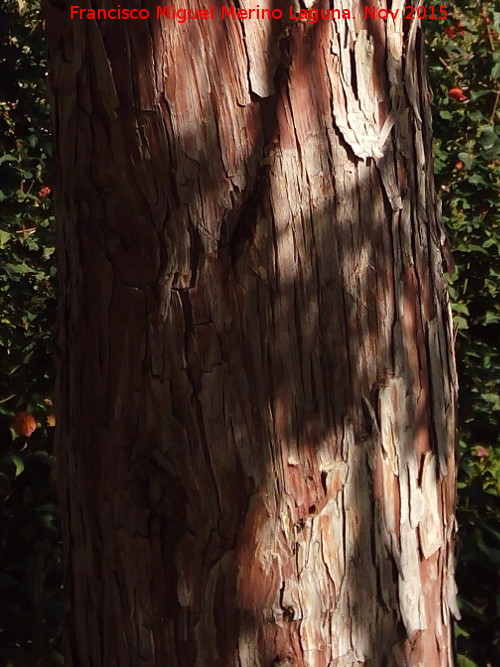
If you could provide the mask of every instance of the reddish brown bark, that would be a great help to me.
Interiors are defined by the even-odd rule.
[[[284,21],[69,21],[67,5],[49,4],[47,24],[57,172],[60,296],[58,408],[58,464],[67,561],[67,664],[76,666],[325,667],[331,665],[453,665],[452,613],[456,612],[453,574],[455,377],[450,316],[443,271],[445,237],[437,213],[432,173],[429,95],[418,24],[364,19],[358,3],[347,2],[356,20]],[[282,7],[262,0],[260,7]]]

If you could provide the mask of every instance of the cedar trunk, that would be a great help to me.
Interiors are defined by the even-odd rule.
[[[57,343],[59,356],[57,457],[66,557],[67,622],[66,660],[69,667],[206,667],[449,666],[453,665],[455,440],[456,382],[446,281],[446,240],[437,211],[432,168],[430,95],[423,59],[421,29],[416,21],[364,19],[361,5],[353,0],[342,3],[356,19],[288,20],[288,4],[260,0],[260,8],[283,8],[284,20],[156,20],[153,4],[151,20],[123,21],[70,20],[68,4],[54,0],[46,9],[55,145],[60,303]]]

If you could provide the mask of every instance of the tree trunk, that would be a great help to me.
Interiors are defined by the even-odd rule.
[[[446,240],[437,212],[431,159],[430,100],[419,24],[401,18],[402,2],[397,19],[364,18],[360,3],[344,0],[351,19],[289,20],[289,5],[260,0],[260,8],[283,9],[283,20],[220,18],[221,4],[214,5],[214,19],[157,19],[152,4],[150,20],[70,20],[68,6],[55,0],[46,9],[55,142],[60,300],[57,452],[67,571],[67,664],[71,667],[196,667],[448,666],[453,664],[452,614],[456,615],[453,547],[455,479],[455,376],[450,313],[444,277]],[[190,9],[208,6],[193,0]]]

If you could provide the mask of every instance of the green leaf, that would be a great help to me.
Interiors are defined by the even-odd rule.
[[[486,185],[486,182],[484,178],[479,174],[477,173],[472,175],[469,179],[469,183],[471,184],[478,185]]]
[[[458,660],[458,667],[479,667],[479,665],[465,656],[463,655],[459,655],[457,656]]]
[[[462,626],[457,623],[455,623],[455,636],[458,637],[464,637],[469,638],[471,634],[467,632]]]
[[[8,232],[4,230],[0,230],[0,245],[3,246],[10,240],[11,236],[12,235]]]
[[[459,330],[464,330],[468,329],[469,326],[467,321],[465,318],[458,315],[454,315],[453,318],[453,322],[455,327]]]
[[[17,477],[24,471],[25,467],[24,463],[20,456],[16,455],[12,455],[11,459],[15,466],[15,477]]]

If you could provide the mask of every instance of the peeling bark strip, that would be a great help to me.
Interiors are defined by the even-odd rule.
[[[67,665],[77,667],[197,667],[449,666],[453,664],[452,614],[456,614],[453,553],[455,464],[454,419],[456,388],[450,314],[443,273],[445,236],[437,215],[431,162],[430,99],[418,22],[366,20],[353,0],[342,1],[357,20],[300,21],[104,22],[70,20],[66,4],[53,0],[46,8],[55,143],[60,294],[58,408],[58,460],[70,611],[67,622]],[[261,8],[286,9],[287,4],[261,0]],[[122,1],[123,8],[154,5]],[[192,0],[190,8],[203,10],[203,2]],[[392,11],[403,8],[402,0],[393,0]],[[333,10],[337,3],[313,6]]]

